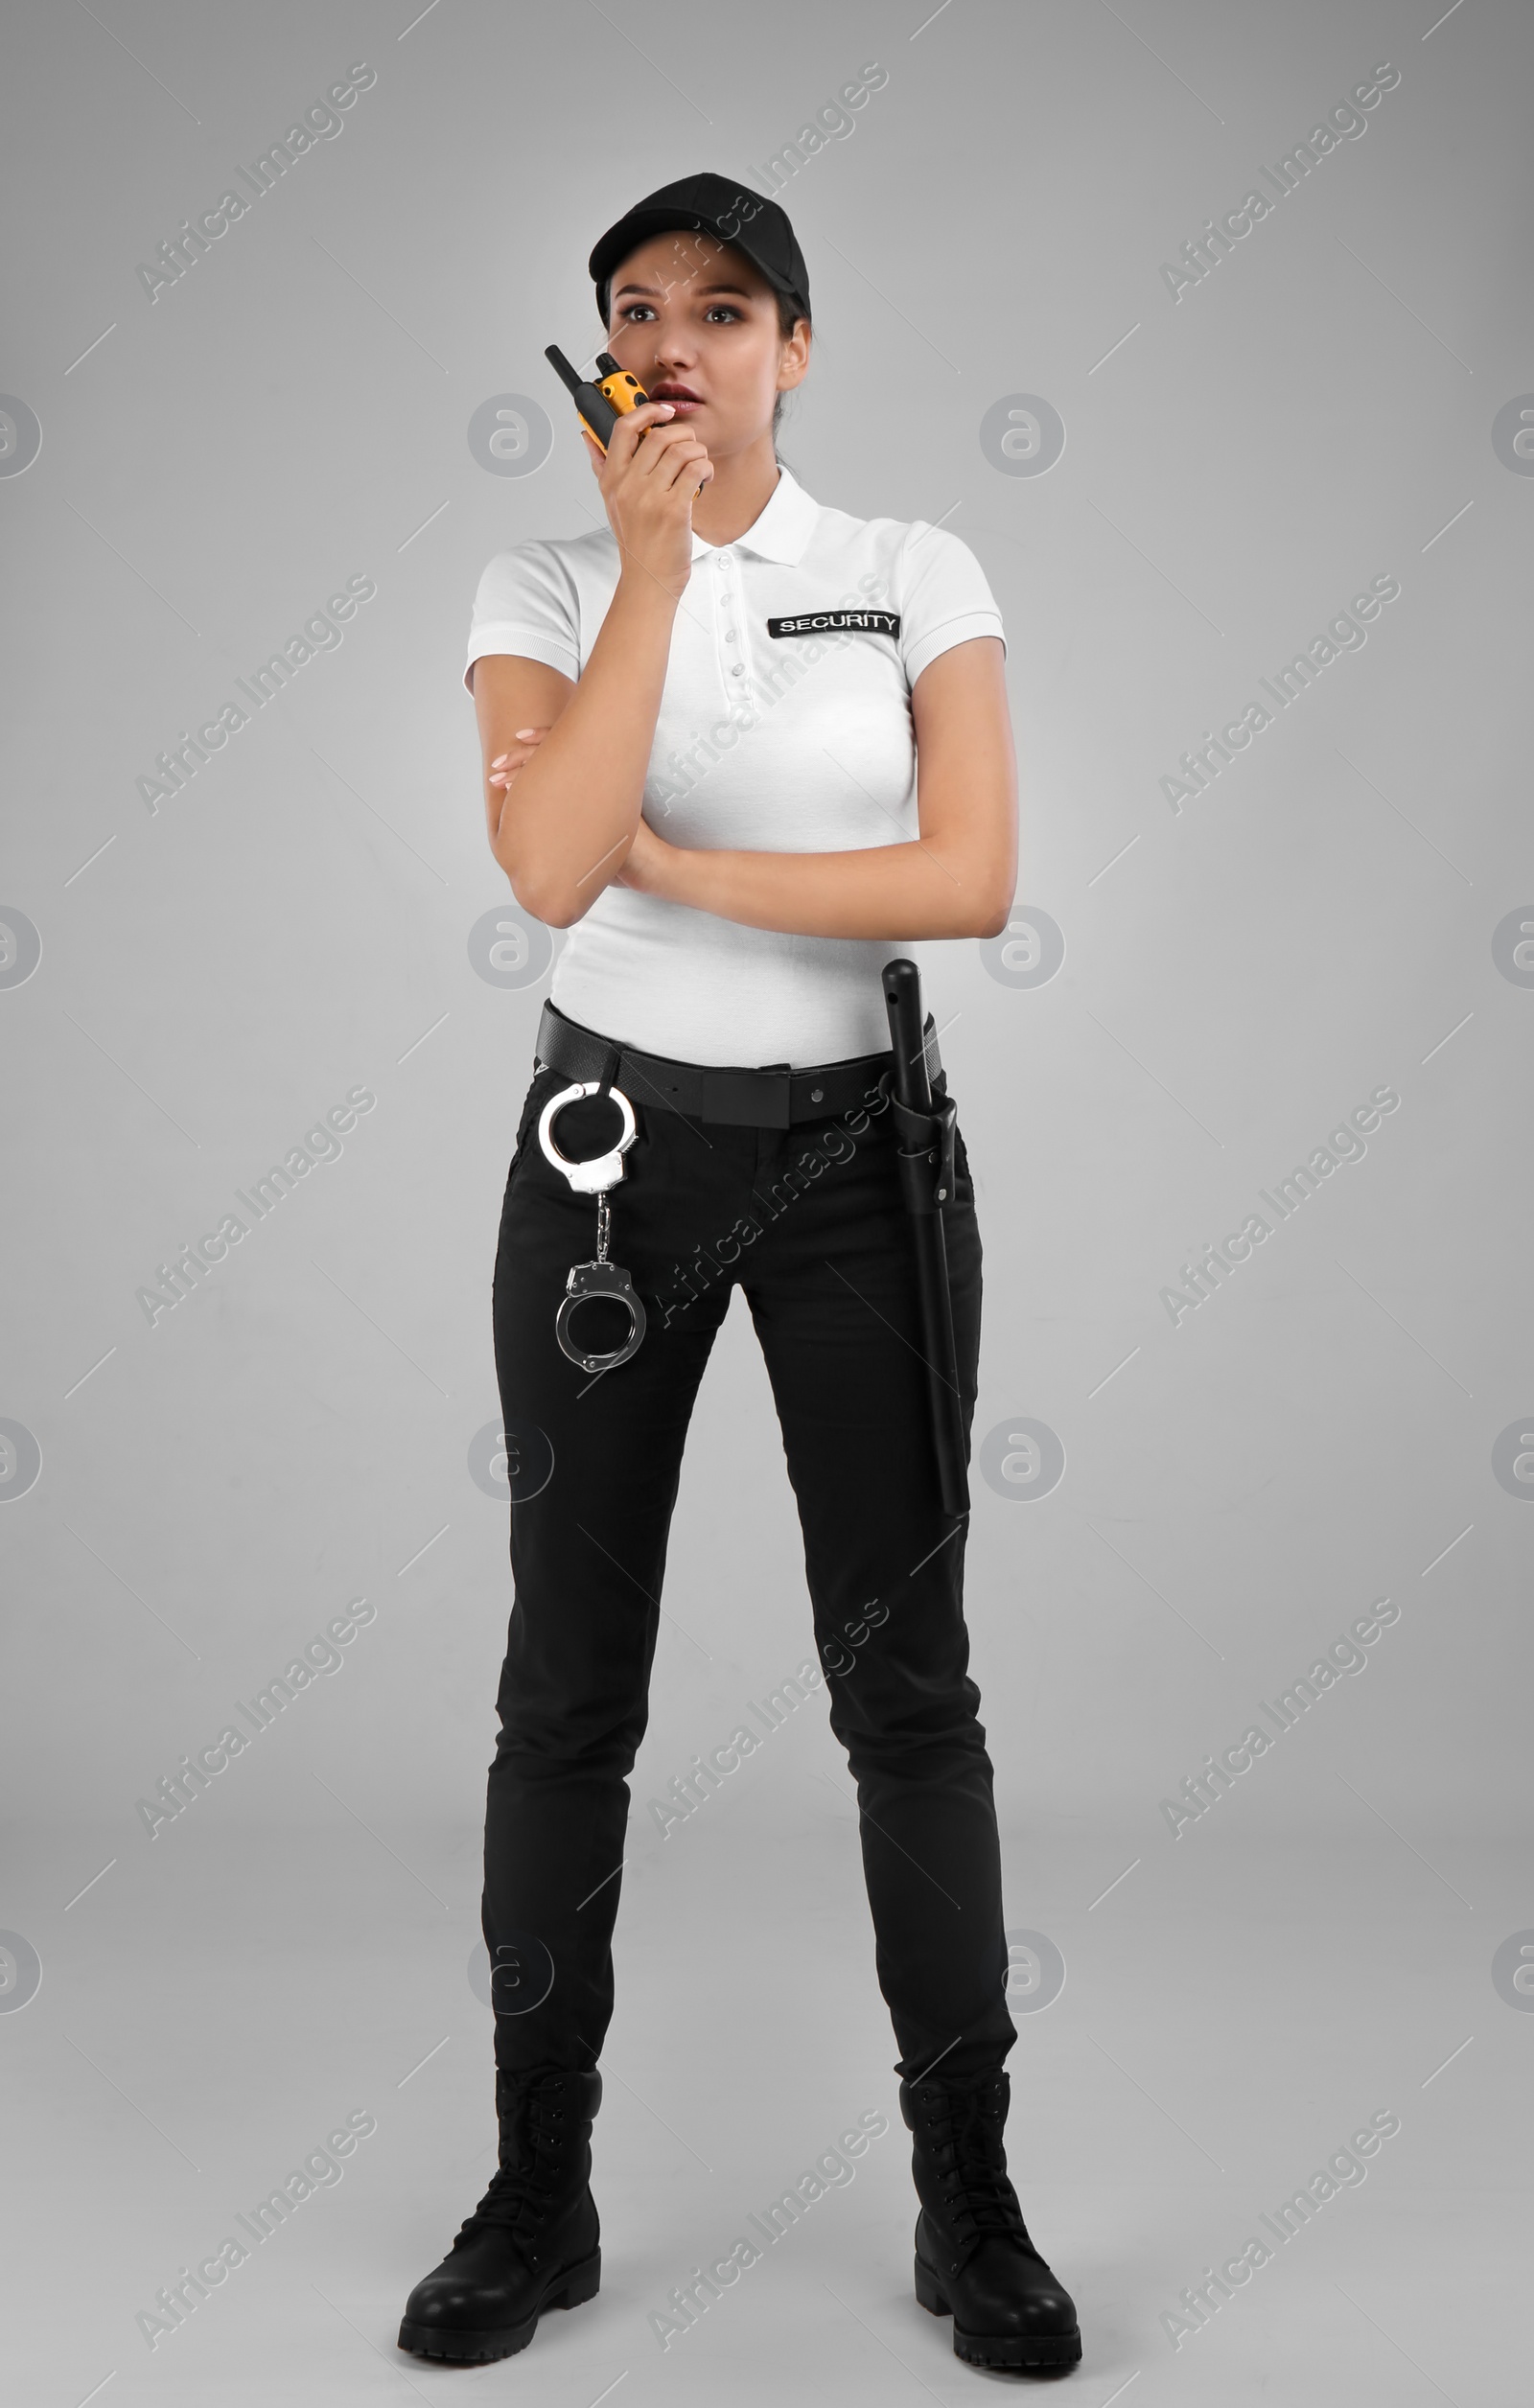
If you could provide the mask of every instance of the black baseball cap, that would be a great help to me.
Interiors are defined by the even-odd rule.
[[[606,231],[592,251],[589,266],[604,328],[608,325],[612,273],[638,245],[652,235],[673,229],[709,232],[743,252],[777,289],[799,304],[802,315],[810,316],[807,267],[787,214],[774,201],[725,176],[706,172],[680,179],[647,196]]]

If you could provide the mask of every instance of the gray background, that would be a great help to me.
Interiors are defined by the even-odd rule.
[[[762,189],[767,162],[866,62],[889,81],[781,190],[810,263],[818,352],[782,452],[816,498],[943,521],[972,544],[1001,602],[1022,772],[1022,879],[1008,940],[925,948],[988,1244],[969,1559],[975,1668],[997,1763],[1011,1924],[1059,1952],[1058,1996],[1019,1942],[1013,2171],[1036,2239],[1078,2298],[1086,2358],[1073,2393],[1139,2401],[1520,2399],[1527,2365],[1512,2304],[1526,2267],[1530,1994],[1506,1971],[1534,1920],[1526,1875],[1531,975],[1493,934],[1534,922],[1526,716],[1528,469],[1492,428],[1521,396],[1533,407],[1526,143],[1534,20],[1504,1],[511,11],[74,4],[22,16],[11,34],[3,159],[12,246],[2,386],[40,424],[41,450],[1,480],[8,670],[7,2347],[32,2401],[433,2397],[452,2378],[392,2348],[404,2294],[452,2237],[491,2163],[490,2021],[469,1977],[495,1684],[509,1603],[505,1502],[470,1475],[476,1435],[496,1418],[489,1275],[510,1139],[529,1074],[546,954],[491,983],[470,932],[521,916],[488,854],[461,674],[467,614],[494,551],[588,525],[594,497],[546,343],[596,342],[589,243],[639,192],[705,165]],[[965,2397],[985,2380],[909,2294],[913,2199],[844,1765],[814,1700],[694,1820],[662,1843],[642,1805],[809,1651],[797,1527],[769,1392],[742,1306],[719,1339],[684,1472],[619,1933],[619,2004],[596,2141],[605,2287],[597,2304],[468,2383],[556,2401]],[[663,2350],[649,2319],[865,2110],[892,2119],[854,2184]],[[134,1294],[347,1091],[378,1098],[337,1159],[151,1329]],[[336,649],[151,814],[135,782],[353,574],[377,581]],[[377,1608],[327,1679],[151,1841],[135,1807],[346,1604]],[[1162,798],[1182,750],[1253,698],[1374,576],[1400,581],[1366,641],[1176,814]],[[1400,1095],[1361,1159],[1342,1167],[1216,1294],[1174,1327],[1158,1293],[1381,1084]],[[1175,2347],[1162,2319],[1377,2110],[1401,2119],[1356,2197],[1345,2194]],[[134,2326],[352,2110],[378,2120],[324,2192],[151,2351]],[[377,79],[323,142],[152,303],[134,272],[357,61]],[[1174,1840],[1160,1802],[1387,1595],[1400,1618],[1275,1748]],[[1380,62],[1401,81],[1204,280],[1174,300],[1161,270]],[[524,395],[553,421],[550,455],[526,477],[491,475],[468,423],[486,401]],[[1019,394],[1060,415],[1064,452],[1040,475],[1004,472],[982,421]],[[1040,1424],[1065,1453],[1047,1493],[978,1472]],[[1062,931],[1064,960],[1040,984],[1008,965]]]

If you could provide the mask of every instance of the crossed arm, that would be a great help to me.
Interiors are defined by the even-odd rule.
[[[569,919],[580,918],[607,884],[616,883],[757,928],[829,938],[922,939],[998,935],[1007,925],[1017,877],[1015,765],[999,639],[983,636],[958,644],[930,663],[911,690],[917,752],[918,838],[855,850],[803,853],[673,846],[639,819],[626,850],[619,844],[580,881],[586,897]],[[499,841],[515,780],[577,689],[573,682],[549,667],[514,656],[486,656],[476,665],[475,689],[485,751],[487,823],[492,848],[505,862]]]

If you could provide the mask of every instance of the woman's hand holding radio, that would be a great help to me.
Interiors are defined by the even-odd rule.
[[[705,447],[685,422],[673,423],[673,405],[647,403],[618,417],[606,454],[583,428],[582,432],[620,551],[622,579],[636,576],[660,587],[672,601],[679,599],[691,573],[691,504],[701,484],[710,481],[714,472]]]

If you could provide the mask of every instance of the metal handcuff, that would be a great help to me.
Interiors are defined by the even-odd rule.
[[[574,1194],[595,1194],[597,1205],[597,1247],[595,1260],[570,1267],[555,1325],[557,1342],[568,1358],[588,1374],[608,1371],[630,1359],[639,1347],[646,1331],[646,1313],[627,1270],[607,1260],[611,1217],[607,1192],[626,1175],[623,1156],[638,1135],[635,1110],[623,1091],[596,1080],[577,1081],[557,1094],[543,1107],[538,1125],[539,1146],[547,1161],[565,1175]],[[567,1104],[601,1093],[619,1108],[624,1123],[621,1135],[609,1152],[581,1161],[570,1161],[558,1148],[550,1135],[552,1121]],[[605,1298],[626,1307],[632,1319],[628,1334],[621,1347],[607,1353],[585,1352],[573,1339],[569,1327],[577,1306],[592,1298]]]

